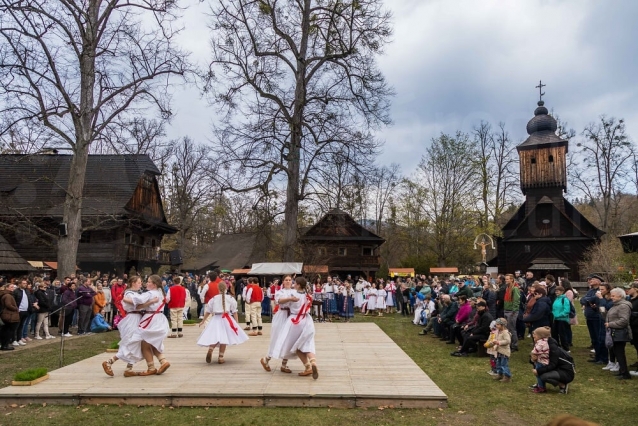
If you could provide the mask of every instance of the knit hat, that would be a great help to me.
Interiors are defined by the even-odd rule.
[[[495,320],[495,325],[498,325],[507,326],[507,320],[504,318],[499,318]]]
[[[543,327],[539,327],[534,330],[534,332],[538,338],[542,339],[551,337],[551,331],[550,327],[546,326]]]

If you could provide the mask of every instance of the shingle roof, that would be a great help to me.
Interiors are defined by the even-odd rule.
[[[361,241],[374,242],[381,244],[386,240],[358,224],[348,213],[338,209],[332,209],[325,214],[320,220],[302,235],[301,240],[309,241],[313,240],[324,241],[332,240],[347,241]]]
[[[518,151],[556,146],[568,145],[568,141],[562,139],[556,134],[557,126],[557,121],[549,114],[547,109],[544,105],[544,101],[539,101],[533,117],[527,124],[527,131],[530,136],[522,143],[516,147]]]
[[[217,268],[222,269],[240,269],[246,267],[250,268],[253,263],[257,263],[265,260],[265,251],[264,242],[259,239],[258,233],[239,233],[237,234],[228,234],[222,235],[206,249],[202,250],[201,254],[196,258],[185,262],[181,269],[189,271],[194,270],[198,271],[212,265]]]
[[[16,209],[20,209],[30,216],[58,216],[62,215],[72,156],[68,155],[0,155],[0,215],[14,215]],[[117,215],[126,214],[124,207],[131,198],[143,173],[159,175],[159,171],[147,155],[90,155],[88,161],[84,191],[83,216],[100,215]]]
[[[19,255],[12,246],[8,243],[6,239],[0,235],[0,272],[15,272],[17,271],[22,272],[35,271],[35,268],[29,264],[26,260]]]

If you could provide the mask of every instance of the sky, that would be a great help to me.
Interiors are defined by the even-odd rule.
[[[519,144],[527,136],[525,127],[536,106],[539,80],[543,80],[546,106],[580,134],[586,125],[597,120],[601,114],[625,119],[628,133],[634,141],[638,136],[638,57],[636,53],[638,1],[632,0],[385,0],[386,7],[393,12],[394,27],[393,41],[378,60],[386,79],[396,92],[391,109],[393,124],[377,135],[385,143],[377,162],[381,165],[400,163],[405,176],[414,171],[431,140],[442,133],[469,132],[483,120],[496,125],[503,121],[513,139]],[[182,88],[174,96],[174,117],[167,131],[170,138],[189,136],[200,143],[210,140],[211,124],[219,114],[204,101],[195,88]],[[192,59],[204,65],[210,57],[208,23],[205,13],[209,6],[196,0],[191,0],[183,18],[185,29],[181,36],[183,46],[192,52]]]

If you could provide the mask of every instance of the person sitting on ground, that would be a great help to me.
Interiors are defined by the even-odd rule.
[[[104,318],[104,312],[103,310],[95,314],[90,326],[90,331],[93,333],[99,333],[113,330],[112,327],[108,324]]]

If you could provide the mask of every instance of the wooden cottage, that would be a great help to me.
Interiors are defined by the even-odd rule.
[[[262,235],[255,232],[246,232],[248,233],[225,234],[221,236],[207,247],[198,250],[198,256],[194,258],[186,260],[181,268],[184,271],[202,274],[214,269],[225,270],[250,270],[253,263],[263,262],[267,260],[266,254],[268,246],[268,240]]]
[[[563,195],[567,188],[567,163],[568,141],[556,136],[557,122],[549,113],[543,101],[539,101],[533,117],[527,125],[528,139],[517,147],[520,159],[520,187],[526,198],[524,203],[502,229],[503,236],[498,239],[498,270],[502,273],[512,273],[516,270],[531,270],[538,276],[550,273],[578,281],[579,275],[578,262],[582,260],[584,252],[599,240],[604,233],[589,222]]]
[[[0,275],[12,277],[27,273],[36,271],[36,269],[17,253],[13,247],[9,244],[5,238],[0,235]]]
[[[102,272],[123,272],[135,267],[138,271],[147,266],[155,271],[162,265],[171,265],[170,253],[160,248],[163,235],[176,233],[177,229],[167,223],[157,179],[160,172],[147,155],[90,155],[88,161],[82,208],[82,219],[83,231],[78,250],[78,266],[85,271],[98,270]],[[0,155],[0,232],[22,257],[30,261],[46,261],[55,262],[57,258],[57,241],[65,231],[62,222],[63,209],[71,159],[71,155]]]
[[[380,266],[379,247],[385,240],[363,227],[344,211],[332,209],[301,236],[300,241],[303,249],[304,263],[315,265],[327,265],[331,274],[345,277],[350,274],[354,280],[355,276],[374,277]]]

